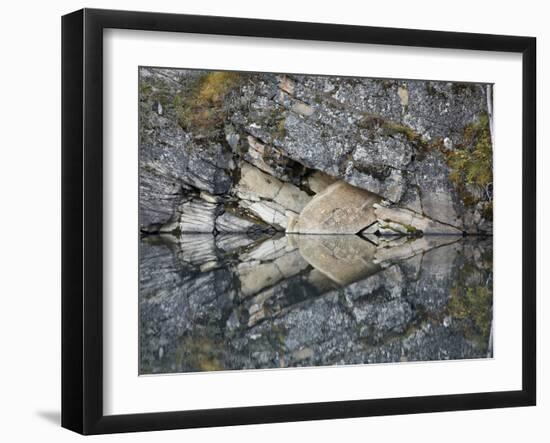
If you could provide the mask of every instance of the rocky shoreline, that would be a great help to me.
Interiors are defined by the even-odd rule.
[[[216,72],[151,68],[140,68],[140,229],[142,233],[162,233],[178,237],[186,233],[241,233],[280,232],[306,234],[359,234],[372,241],[381,236],[419,236],[423,234],[492,234],[492,145],[490,129],[491,85],[313,76]]]

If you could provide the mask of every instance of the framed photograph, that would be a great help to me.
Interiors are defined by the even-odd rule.
[[[62,426],[83,434],[93,434],[536,405],[536,317],[535,38],[233,18],[83,9],[62,17]]]

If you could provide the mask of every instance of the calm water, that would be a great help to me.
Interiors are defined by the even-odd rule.
[[[245,235],[214,235],[190,234],[179,238],[151,236],[140,240],[140,374],[288,367],[483,358],[492,357],[492,238],[471,238],[435,236],[412,239],[384,239],[377,245],[358,236],[331,236],[281,235],[273,237],[252,238]]]

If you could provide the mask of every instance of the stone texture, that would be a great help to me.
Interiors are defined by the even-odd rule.
[[[241,168],[241,177],[236,188],[236,193],[244,200],[258,201],[263,200],[270,200],[283,208],[297,213],[301,211],[311,199],[309,195],[294,185],[279,180],[244,162]]]
[[[407,233],[410,229],[412,234],[418,231],[425,234],[454,234],[458,235],[462,233],[458,228],[435,221],[407,209],[396,207],[389,207],[378,204],[374,204],[374,212],[380,226],[386,226],[398,232]],[[400,224],[404,229],[397,227],[396,224]]]
[[[233,209],[235,217],[262,221],[277,229],[298,230],[305,217],[295,217],[311,204],[313,195],[322,193],[337,180],[377,195],[377,199],[388,201],[392,208],[409,210],[435,224],[424,229],[425,233],[442,231],[461,233],[492,233],[492,190],[481,192],[467,183],[456,184],[450,177],[449,154],[457,149],[474,149],[468,130],[485,115],[492,116],[492,89],[490,85],[421,81],[273,74],[241,73],[233,83],[209,84],[215,100],[205,104],[204,119],[193,119],[192,115],[203,111],[192,106],[200,88],[213,74],[207,71],[151,68],[139,68],[139,112],[140,192],[139,225],[143,233],[155,233],[163,226],[172,226],[181,203],[198,197],[208,203],[220,205],[217,217]],[[204,229],[191,219],[186,229]],[[473,201],[465,201],[465,194],[473,196]]]
[[[287,227],[287,212],[284,207],[274,202],[268,201],[255,201],[251,202],[247,200],[242,200],[238,203],[240,207],[254,215],[266,223],[284,231]]]
[[[422,209],[424,214],[433,220],[457,227],[458,229],[462,230],[463,222],[460,214],[462,210],[459,203],[452,184],[448,178],[448,168],[442,155],[437,152],[429,152],[423,160],[419,161],[417,165],[417,172],[421,189],[420,196]],[[433,171],[440,171],[438,174]]]
[[[161,232],[172,232],[176,230],[182,233],[196,232],[207,233],[212,233],[214,230],[216,218],[220,208],[217,204],[209,203],[200,199],[192,199],[179,204],[176,210],[176,214],[173,221],[165,225],[161,228]]]
[[[296,223],[289,232],[309,234],[355,234],[376,220],[372,204],[380,200],[377,196],[358,188],[351,186],[345,182],[341,181],[331,185],[315,196],[311,201],[302,211]]]
[[[267,174],[247,163],[243,163],[241,167],[241,172],[240,179],[237,185],[236,190],[237,194],[243,195],[245,199],[264,199],[273,200],[280,190],[283,183],[279,180]]]
[[[309,175],[306,182],[309,189],[316,194],[322,191],[333,183],[338,180],[320,171],[315,171]]]
[[[139,217],[140,228],[146,232],[151,225],[167,223],[173,216],[176,206],[189,189],[206,191],[212,194],[223,194],[228,192],[232,185],[230,171],[233,165],[231,153],[218,143],[209,143],[205,146],[200,144],[188,133],[179,126],[173,109],[167,104],[172,103],[174,97],[191,86],[201,75],[200,71],[193,72],[171,69],[160,70],[149,68],[140,68],[139,73],[141,86],[139,108],[139,192],[140,196]],[[164,103],[161,113],[157,112],[159,108],[151,106],[155,103],[160,104],[160,97]]]
[[[215,225],[217,231],[223,233],[246,233],[267,230],[269,225],[261,224],[257,221],[240,217],[230,212],[227,211],[216,218]]]
[[[201,191],[199,195],[201,199],[205,200],[206,202],[214,204],[223,202],[223,197],[215,195],[213,195],[205,191]]]
[[[279,191],[273,200],[288,210],[298,213],[300,213],[309,202],[310,202],[311,198],[308,194],[301,190],[297,187],[291,184],[287,183],[283,183]]]

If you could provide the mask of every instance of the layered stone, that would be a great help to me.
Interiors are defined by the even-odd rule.
[[[199,110],[193,100],[200,100],[199,89],[205,80],[217,78],[216,72],[142,68],[140,72],[140,229],[144,232],[158,232],[161,226],[172,228],[182,201],[196,196],[208,203],[220,206],[215,217],[231,211],[229,223],[222,219],[219,224],[227,232],[248,231],[253,223],[291,232],[356,233],[357,221],[353,214],[350,227],[327,230],[328,216],[320,212],[321,220],[312,220],[310,202],[336,182],[344,182],[387,201],[393,209],[404,209],[418,215],[413,221],[419,226],[390,218],[385,222],[379,217],[378,233],[409,235],[407,225],[425,233],[490,233],[492,229],[492,187],[476,185],[448,159],[457,148],[466,155],[474,149],[479,137],[471,136],[485,116],[491,116],[491,88],[485,85],[292,75],[239,74],[229,83],[207,83],[217,100],[200,119],[189,113],[189,109]],[[181,225],[190,232],[205,232],[217,228],[208,215],[186,215]],[[334,216],[345,224],[346,215],[335,206]]]
[[[355,234],[376,221],[373,204],[379,201],[379,197],[369,192],[350,185],[342,180],[329,186],[319,193],[305,206],[297,219],[287,232],[307,234]]]

